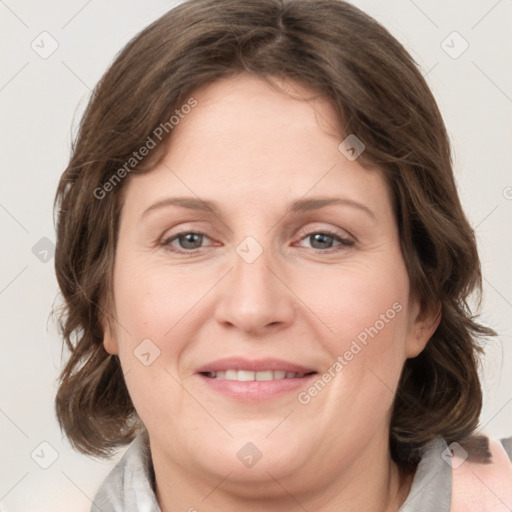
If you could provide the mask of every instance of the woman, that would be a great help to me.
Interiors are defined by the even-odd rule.
[[[360,510],[404,511],[495,510],[510,505],[511,440],[491,441],[476,433],[481,406],[481,390],[477,372],[480,337],[494,332],[476,322],[465,302],[471,291],[479,292],[481,277],[474,235],[461,208],[453,177],[447,133],[434,99],[410,56],[385,29],[353,6],[334,0],[285,1],[261,0],[251,2],[191,0],[168,12],[129,43],[99,83],[82,121],[70,163],[60,181],[56,199],[59,208],[56,271],[66,305],[61,329],[71,353],[62,375],[56,401],[58,420],[74,446],[84,453],[108,457],[117,447],[132,443],[98,492],[93,504],[101,510],[345,511]]]

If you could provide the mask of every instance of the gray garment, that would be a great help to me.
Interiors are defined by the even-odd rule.
[[[152,466],[148,441],[146,435],[139,435],[132,442],[122,457],[105,479],[94,499],[90,512],[161,512],[155,494],[153,484]]]
[[[147,441],[144,437],[139,436],[131,443],[123,456],[107,477],[96,495],[90,512],[161,512],[153,488],[153,476],[150,453]],[[451,503],[452,471],[450,466],[440,455],[448,448],[446,443],[443,439],[439,438],[426,445],[422,459],[417,468],[410,492],[399,512],[449,512]],[[512,459],[512,437],[501,441],[510,458]]]

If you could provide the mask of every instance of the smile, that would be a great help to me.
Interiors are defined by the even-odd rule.
[[[230,369],[225,371],[207,372],[203,373],[205,377],[243,382],[254,381],[265,381],[300,378],[305,377],[306,373],[291,372],[283,370],[254,371]]]

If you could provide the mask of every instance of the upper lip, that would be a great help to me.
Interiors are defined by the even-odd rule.
[[[301,373],[308,373],[315,372],[315,370],[295,363],[279,359],[271,358],[249,359],[237,357],[230,357],[217,360],[206,364],[197,369],[197,373],[208,373],[220,371],[224,371],[232,369],[258,372],[259,371],[276,371],[280,370],[288,372]]]

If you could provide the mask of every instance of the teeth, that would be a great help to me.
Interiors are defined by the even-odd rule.
[[[236,376],[236,378],[231,380],[246,381],[251,381],[255,380],[255,372],[240,370],[239,369]]]
[[[247,381],[267,381],[276,379],[293,378],[299,378],[304,377],[305,373],[300,373],[281,371],[282,370],[274,371],[269,370],[265,371],[256,371],[258,372],[242,370],[231,369],[225,371],[209,372],[207,377],[213,378],[246,382]]]
[[[260,381],[266,381],[273,380],[274,376],[273,375],[273,371],[261,371],[259,372],[255,372],[255,380]]]

